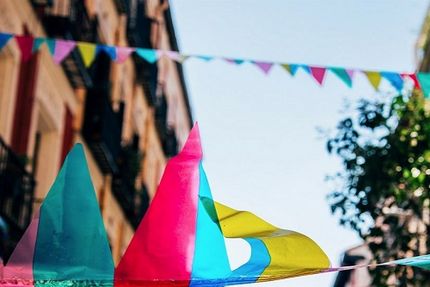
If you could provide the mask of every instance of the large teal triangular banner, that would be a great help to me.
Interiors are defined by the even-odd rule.
[[[77,143],[68,155],[57,177],[40,209],[40,219],[38,227],[33,266],[34,280],[99,280],[112,282],[113,278],[114,267],[107,237],[87,165],[82,145]]]

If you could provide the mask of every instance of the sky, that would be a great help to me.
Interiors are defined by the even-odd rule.
[[[329,256],[333,265],[338,266],[342,252],[361,243],[356,233],[339,225],[337,217],[331,214],[326,197],[331,189],[324,177],[341,170],[340,160],[326,152],[325,141],[318,132],[318,128],[334,130],[337,122],[349,113],[344,109],[346,102],[351,104],[363,97],[371,98],[378,96],[362,75],[357,75],[352,90],[331,74],[327,76],[323,87],[318,86],[315,81],[301,70],[294,79],[279,67],[274,67],[268,77],[251,64],[236,66],[220,61],[205,62],[197,59],[185,61],[184,67],[194,118],[199,124],[204,150],[204,164],[215,199],[236,209],[249,210],[277,226],[306,234],[316,241]],[[284,0],[256,1],[220,0],[214,1],[170,0],[175,22],[175,26],[180,48],[183,53],[213,55],[285,62],[404,72],[415,70],[415,46],[428,5],[429,0],[397,0],[361,1],[329,0],[324,1]],[[317,287],[332,286],[335,274],[320,274],[261,284],[260,286],[301,286]],[[228,252],[236,257],[231,261],[234,267],[246,262],[250,249],[244,242],[228,240],[227,244]]]

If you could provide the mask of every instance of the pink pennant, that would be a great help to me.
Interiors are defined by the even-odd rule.
[[[116,50],[116,62],[121,63],[125,62],[134,50],[134,48],[128,47],[117,47]]]
[[[69,55],[71,51],[75,48],[76,44],[74,41],[60,40],[56,40],[55,50],[54,52],[53,59],[55,63],[59,64]]]
[[[179,53],[175,51],[165,51],[165,54],[169,59],[180,62],[182,59]]]
[[[259,62],[255,61],[254,64],[267,75],[270,71],[273,65],[273,63],[269,62]]]
[[[33,258],[35,247],[36,240],[39,221],[39,212],[37,212],[32,220],[30,224],[27,228],[24,234],[18,243],[4,269],[3,278],[7,280],[17,279],[26,281],[33,280]],[[29,287],[34,285],[30,284]]]
[[[34,38],[30,36],[26,35],[24,36],[15,36],[15,38],[19,47],[20,48],[22,61],[24,61],[25,62],[30,60],[32,55],[33,46]]]
[[[318,67],[310,67],[311,73],[315,80],[321,85],[323,83],[326,71],[326,68]]]

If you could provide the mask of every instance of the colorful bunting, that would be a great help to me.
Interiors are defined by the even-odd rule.
[[[225,61],[231,64],[241,65],[242,64],[246,61],[242,59],[240,59],[224,58]]]
[[[156,193],[147,212],[141,222],[121,260],[115,270],[105,230],[87,165],[82,145],[78,144],[71,150],[41,207],[12,254],[0,277],[0,285],[5,286],[112,286],[119,287],[142,286],[223,286],[270,281],[312,274],[350,270],[367,267],[365,264],[341,267],[330,267],[330,262],[326,254],[312,239],[298,232],[278,228],[249,212],[236,210],[213,200],[208,180],[202,165],[202,152],[197,124],[192,130],[181,152],[170,160],[167,165]],[[251,249],[251,257],[237,269],[231,268],[224,238],[239,238],[247,241]],[[376,267],[391,265],[407,265],[430,270],[430,254],[372,265]]]
[[[15,36],[15,40],[16,40],[21,52],[21,57],[23,62],[26,62],[30,60],[32,56],[32,54],[34,38],[26,35],[27,36]]]
[[[267,75],[270,71],[273,65],[273,63],[269,62],[263,62],[257,61],[253,61],[253,62],[263,73]]]
[[[403,88],[403,80],[400,74],[392,72],[381,72],[380,75],[391,83],[391,84],[399,93]]]
[[[51,55],[54,55],[55,51],[55,47],[56,45],[55,40],[47,38],[35,38],[34,41],[33,46],[32,53],[34,53],[40,50],[41,46],[44,44],[46,44]]]
[[[0,33],[0,49],[2,49],[8,42],[13,36],[14,35],[10,34]]]
[[[115,61],[117,57],[116,52],[116,47],[112,46],[104,45],[97,45],[95,54],[97,55],[99,52],[103,52],[107,54],[113,61]]]
[[[215,58],[211,56],[200,55],[196,55],[195,57],[206,62],[209,62],[213,60]]]
[[[146,49],[140,48],[136,48],[136,53],[142,58],[151,64],[156,62],[158,59],[158,55],[156,51],[157,50]]]
[[[370,83],[374,88],[376,90],[380,89],[379,88],[379,85],[381,81],[381,76],[379,72],[370,71],[366,71],[364,72],[368,79]]]
[[[54,62],[58,64],[62,62],[71,52],[74,48],[75,48],[76,44],[74,41],[60,40],[56,40],[55,45],[55,50],[53,56],[53,58]]]
[[[418,73],[418,79],[425,98],[430,98],[430,74],[428,73]]]
[[[331,67],[330,70],[331,71],[350,88],[352,87],[352,78],[353,72],[351,69],[350,72],[342,68]]]
[[[321,86],[323,83],[326,71],[326,69],[321,67],[310,67],[310,70],[313,77]]]
[[[97,50],[97,46],[95,44],[83,42],[78,42],[77,45],[82,57],[85,67],[90,67],[95,58]]]
[[[281,64],[281,65],[285,70],[289,72],[290,75],[294,77],[296,74],[298,70],[299,66],[300,65],[292,64]]]
[[[103,52],[109,55],[111,59],[119,63],[122,63],[134,52],[146,61],[150,63],[154,63],[161,57],[166,57],[181,64],[190,57],[200,59],[208,62],[214,59],[222,59],[231,64],[240,65],[248,61],[260,69],[265,75],[269,74],[274,65],[278,65],[288,72],[291,76],[295,76],[299,68],[303,69],[306,73],[310,75],[321,85],[323,85],[327,69],[333,72],[347,87],[352,87],[354,75],[358,72],[365,74],[371,85],[378,90],[382,78],[386,79],[398,92],[402,91],[404,84],[404,79],[410,78],[414,83],[414,87],[420,89],[423,81],[425,86],[426,77],[426,73],[421,73],[421,77],[414,73],[400,73],[385,71],[369,71],[357,69],[348,69],[339,67],[321,66],[312,66],[304,64],[296,64],[249,60],[234,58],[218,57],[207,55],[188,55],[182,54],[176,51],[170,51],[128,47],[120,47],[82,42],[68,41],[59,39],[43,38],[33,38],[30,36],[22,36],[4,33],[0,33],[0,49],[6,45],[10,38],[15,37],[21,52],[23,61],[29,60],[32,54],[38,51],[43,44],[47,45],[53,58],[56,63],[61,63],[77,45],[86,67],[90,66],[99,52]]]
[[[116,61],[119,63],[124,63],[134,51],[134,48],[126,47],[117,47],[116,50]]]

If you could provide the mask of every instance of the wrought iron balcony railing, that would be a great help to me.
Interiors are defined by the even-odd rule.
[[[9,247],[12,248],[18,241],[20,239],[31,220],[35,185],[35,180],[32,174],[25,170],[23,161],[6,145],[4,141],[0,137],[0,216],[9,226],[8,234],[0,234],[4,237],[7,236],[9,240]],[[8,250],[2,250],[8,257]]]
[[[155,107],[155,119],[157,131],[162,144],[163,150],[167,157],[172,157],[178,153],[178,144],[175,132],[172,128],[168,126],[167,118],[168,108],[168,104],[165,95],[160,95],[162,96],[157,97]]]

